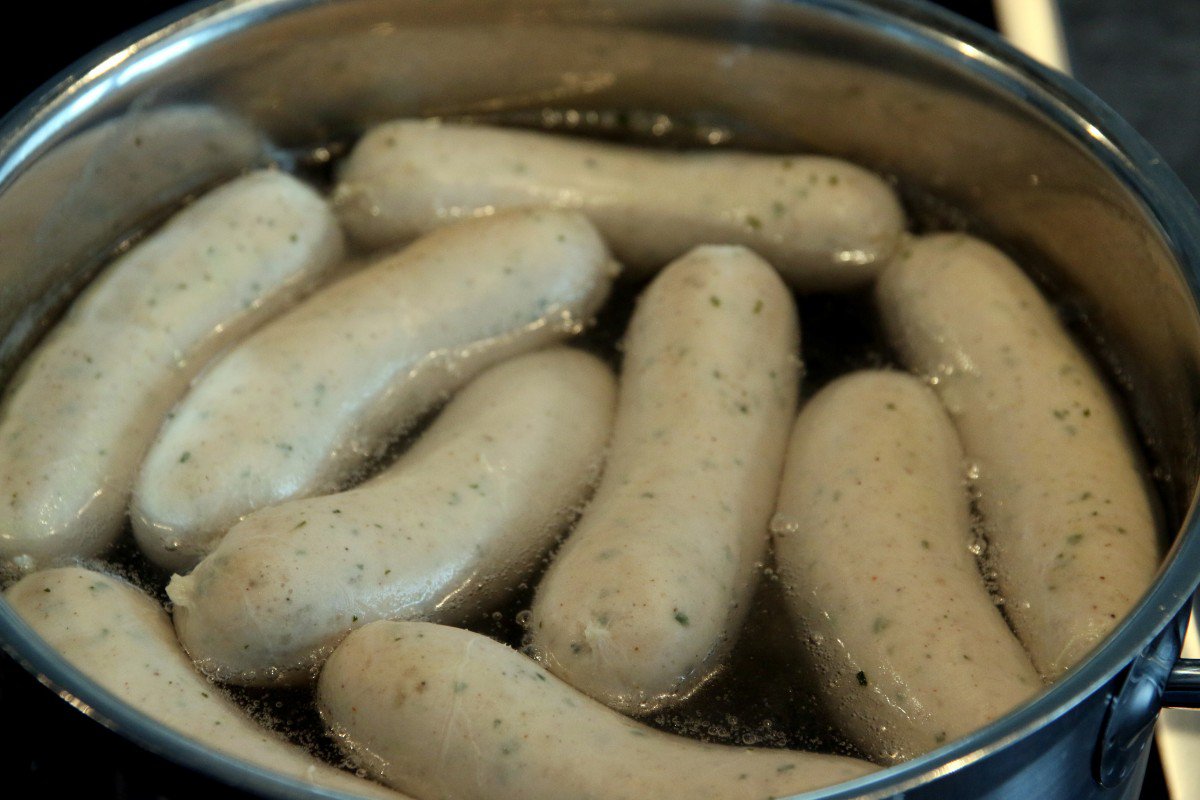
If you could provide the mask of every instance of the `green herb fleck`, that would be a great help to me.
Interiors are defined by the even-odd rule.
[[[859,671],[856,675],[857,681],[859,685],[864,687],[868,685],[868,680],[866,675],[864,671]]]
[[[674,612],[674,618],[676,622],[682,626],[688,626],[690,623],[689,617],[685,613],[678,611]]]
[[[179,458],[179,463],[185,463],[190,460],[191,456],[190,451],[184,451]]]
[[[710,304],[714,307],[720,307],[721,303],[721,299],[714,295],[710,297]]]

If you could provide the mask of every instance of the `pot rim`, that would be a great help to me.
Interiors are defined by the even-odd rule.
[[[1042,65],[1004,41],[998,34],[923,0],[771,0],[780,5],[800,5],[857,24],[917,48],[1001,90],[1041,116],[1099,161],[1139,203],[1175,256],[1177,270],[1188,288],[1195,308],[1200,302],[1200,209],[1183,184],[1150,145],[1100,99],[1070,77]],[[1082,665],[1026,705],[967,736],[904,763],[845,784],[796,796],[824,800],[890,797],[974,763],[1039,730],[1104,687],[1174,619],[1200,584],[1200,527],[1193,488],[1192,501],[1150,591]],[[265,20],[321,4],[319,0],[196,0],[147,22],[81,58],[0,119],[0,192],[32,161],[61,128],[82,113],[116,80]],[[202,746],[132,708],[62,659],[4,602],[0,602],[0,647],[72,706],[145,749],[233,786],[274,797],[294,796],[299,789],[310,796],[345,799],[349,796],[276,774]]]

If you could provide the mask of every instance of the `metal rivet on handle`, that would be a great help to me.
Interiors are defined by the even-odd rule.
[[[1154,733],[1154,725],[1161,707],[1164,688],[1180,651],[1187,614],[1182,613],[1169,625],[1134,660],[1111,700],[1097,749],[1095,766],[1097,783],[1106,789],[1120,786],[1134,771]]]

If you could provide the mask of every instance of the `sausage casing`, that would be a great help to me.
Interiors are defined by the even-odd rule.
[[[761,800],[801,792],[869,774],[877,768],[858,759],[785,750],[743,748],[702,743],[654,730],[598,704],[547,673],[542,667],[516,651],[476,633],[427,623],[380,621],[352,633],[333,653],[321,675],[317,697],[324,719],[358,764],[386,783],[424,800],[452,797],[464,800],[615,800],[650,798],[689,800]]]
[[[190,205],[101,273],[24,365],[9,391],[0,414],[0,557],[28,559],[41,565],[58,558],[94,556],[112,542],[124,526],[130,492],[139,465],[165,415],[211,356],[274,314],[341,259],[343,244],[337,224],[322,198],[303,184],[282,172],[256,172],[219,187]]]
[[[823,680],[824,698],[834,720],[864,753],[886,764],[910,758],[978,728],[1009,711],[1043,687],[1041,679],[992,600],[973,555],[964,458],[956,431],[934,393],[916,377],[894,372],[858,372],[827,385],[803,407],[793,431],[772,530],[776,564],[786,587],[788,603]]]
[[[737,244],[752,248],[777,267],[790,283],[805,290],[844,288],[869,282],[900,243],[905,223],[902,208],[890,186],[875,174],[842,160],[813,156],[775,156],[724,151],[677,153],[586,141],[528,131],[401,119],[369,130],[344,164],[334,202],[351,237],[371,248],[405,240],[455,219],[513,207],[548,206],[577,209],[588,215],[632,274],[649,275],[696,246],[712,243]]]
[[[362,486],[344,493],[293,501],[255,512],[238,524],[190,575],[174,577],[168,588],[179,638],[203,670],[223,680],[251,685],[307,679],[344,634],[377,619],[416,618],[442,622],[476,619],[510,594],[536,567],[582,503],[599,470],[611,428],[616,383],[609,369],[595,358],[576,350],[556,347],[494,365],[465,387],[395,465]]]
[[[798,325],[793,297],[770,265],[743,247],[705,246],[673,263],[642,293],[624,339],[624,357],[612,445],[597,493],[537,588],[530,625],[533,648],[550,670],[578,689],[617,709],[636,713],[679,702],[711,675],[745,618],[766,541],[798,385]]]
[[[131,517],[140,546],[152,560],[179,572],[193,565],[246,513],[287,500],[336,491],[422,414],[484,368],[500,360],[566,338],[586,324],[605,299],[615,268],[594,227],[578,213],[543,210],[513,212],[442,228],[396,254],[376,262],[315,295],[234,348],[202,376],[163,429],[140,470]]]
[[[1151,584],[1160,557],[1154,514],[1133,445],[1113,398],[1082,351],[1073,343],[1040,292],[1012,261],[988,244],[961,233],[921,237],[880,277],[876,298],[889,336],[908,366],[931,379],[957,427],[968,457],[973,462],[989,548],[987,559],[994,568],[1008,618],[1044,677],[1056,678],[1076,663],[1113,629]]]

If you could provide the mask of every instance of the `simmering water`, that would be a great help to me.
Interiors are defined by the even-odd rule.
[[[815,691],[818,679],[807,662],[783,601],[785,590],[767,562],[759,567],[760,582],[745,627],[738,635],[722,668],[695,694],[676,707],[649,715],[644,721],[655,727],[706,741],[746,746],[783,747],[861,755],[838,735],[824,715]],[[868,289],[851,293],[796,296],[802,331],[803,377],[800,392],[802,401],[837,376],[854,370],[897,365],[882,336]],[[513,124],[658,147],[729,146],[773,152],[794,150],[790,143],[771,142],[739,126],[699,119],[683,120],[652,112],[545,110],[508,113],[502,118],[474,118],[481,122]],[[325,735],[315,709],[312,689],[234,689],[228,692],[253,715],[324,758],[341,764],[341,755]],[[594,324],[572,344],[596,354],[619,370],[621,359],[621,337],[644,283],[620,282]],[[527,615],[539,575],[520,586],[504,609],[479,609],[469,616],[468,627],[516,647],[522,646]],[[128,529],[118,545],[94,566],[127,577],[169,607],[163,588],[169,576],[140,555]],[[280,154],[282,164],[326,190],[331,186],[338,159],[348,151],[350,142],[331,142],[309,150]],[[917,231],[960,229],[968,224],[957,211],[910,187],[899,187]],[[429,414],[422,425],[407,433],[373,466],[376,470],[403,451],[435,414]],[[1085,342],[1093,341],[1086,316],[1071,308],[1066,319]],[[986,560],[986,529],[976,512],[975,554]],[[972,465],[963,464],[964,484],[973,480]],[[15,572],[0,572],[0,583],[12,581]],[[984,576],[995,578],[985,565]]]

